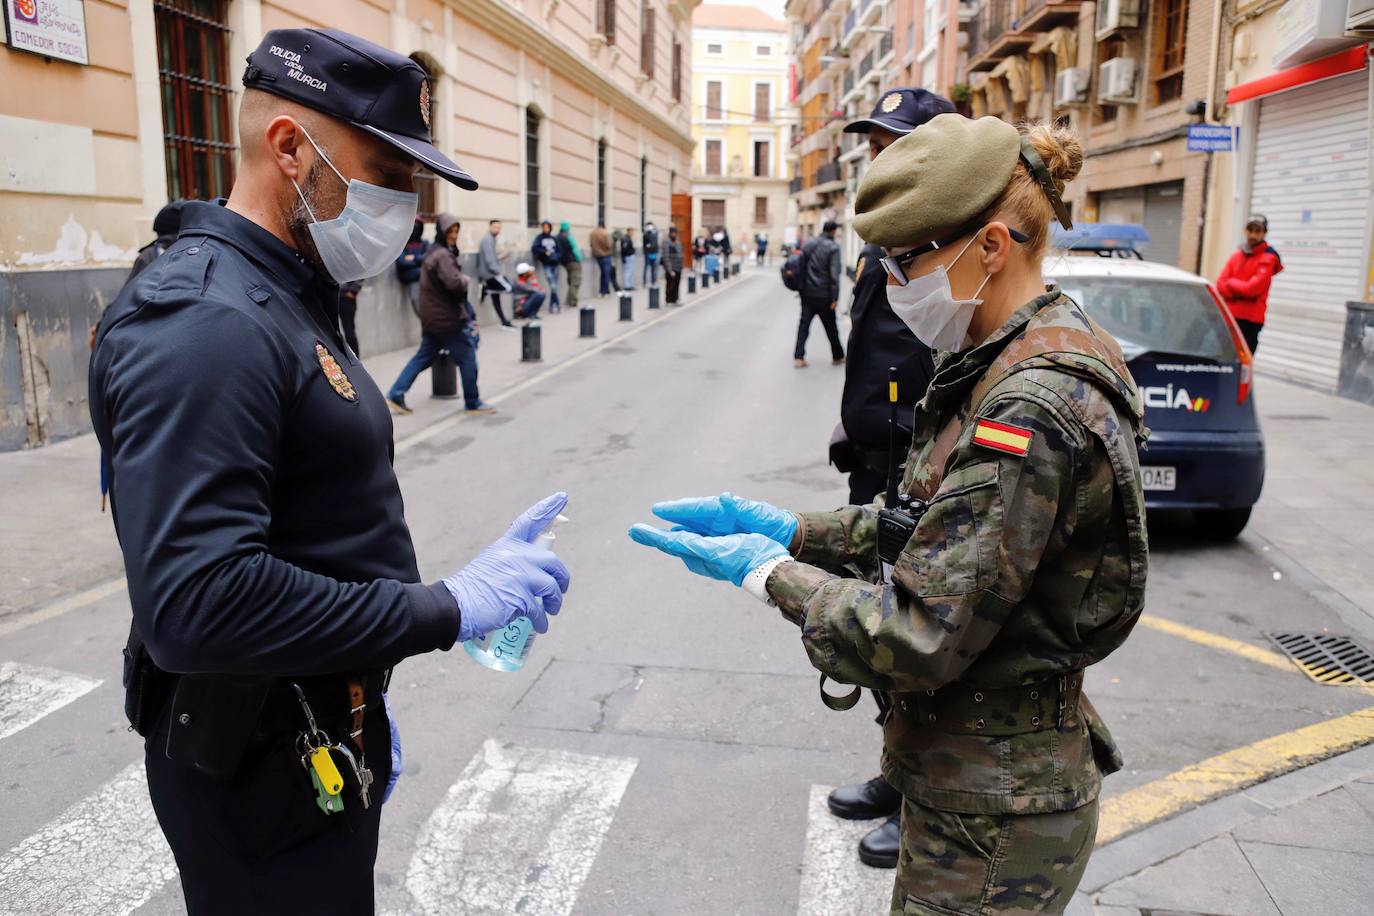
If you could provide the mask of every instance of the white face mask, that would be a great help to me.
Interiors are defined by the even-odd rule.
[[[346,180],[302,126],[303,131],[322,159],[348,187],[344,209],[332,220],[319,221],[294,179],[293,184],[313,221],[309,227],[311,237],[329,275],[338,283],[367,279],[380,274],[396,260],[410,239],[418,207],[418,194],[393,190],[357,180]]]
[[[890,285],[887,290],[889,304],[894,312],[918,339],[934,350],[956,352],[963,349],[973,314],[982,300],[977,297],[990,278],[990,273],[975,292],[974,297],[966,300],[954,300],[945,265],[941,265],[928,274],[909,280],[905,286]],[[974,236],[949,266],[958,261],[978,236]]]

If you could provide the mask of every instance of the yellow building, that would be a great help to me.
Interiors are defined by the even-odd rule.
[[[696,144],[692,169],[692,231],[727,229],[737,256],[753,253],[755,236],[766,234],[771,252],[776,253],[793,221],[789,213],[788,183],[784,156],[791,125],[796,120],[789,103],[787,24],[752,6],[704,5],[697,8],[692,23],[693,112],[691,125]]]
[[[153,240],[152,218],[169,199],[223,197],[232,185],[238,146],[236,117],[245,57],[270,29],[297,27],[339,28],[412,57],[431,73],[434,142],[478,179],[481,189],[468,193],[431,179],[421,185],[421,215],[450,211],[462,221],[461,248],[474,253],[490,218],[503,219],[512,261],[526,251],[540,219],[569,220],[583,242],[599,218],[612,228],[669,223],[673,196],[687,202],[691,162],[689,30],[695,0],[56,0],[22,6],[0,56],[0,335],[0,451],[87,431],[85,378],[89,330],[121,286],[137,249]],[[388,273],[369,281],[359,299],[358,329],[369,353],[401,348],[419,338],[395,276]],[[590,291],[596,271],[586,270],[584,292]]]

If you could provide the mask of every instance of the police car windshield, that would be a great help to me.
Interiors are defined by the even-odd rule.
[[[1093,319],[1116,338],[1128,360],[1152,352],[1225,362],[1236,360],[1236,350],[1225,321],[1206,288],[1202,285],[1106,277],[1064,277],[1061,285],[1065,293],[1081,305]]]

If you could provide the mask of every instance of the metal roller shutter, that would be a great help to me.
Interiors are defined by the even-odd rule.
[[[1369,198],[1368,76],[1364,72],[1344,75],[1262,99],[1259,115],[1250,210],[1269,218],[1269,242],[1277,249],[1285,267],[1272,284],[1265,327],[1257,357],[1257,367],[1331,390],[1335,387],[1339,366],[1346,300],[1362,298],[1366,265],[1364,248]]]

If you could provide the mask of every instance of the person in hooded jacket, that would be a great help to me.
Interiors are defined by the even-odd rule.
[[[398,278],[406,290],[407,296],[413,311],[418,318],[419,312],[419,287],[422,263],[430,245],[423,237],[424,223],[418,217],[415,222],[409,239],[395,263]]]
[[[582,254],[571,229],[570,221],[562,220],[557,238],[558,239],[560,262],[567,274],[567,305],[570,310],[578,308],[582,275]],[[556,312],[562,310],[556,303],[550,310]]]
[[[531,246],[531,252],[535,263],[543,269],[550,298],[550,312],[557,312],[561,310],[561,304],[558,294],[559,268],[562,262],[562,253],[558,237],[553,232],[553,224],[545,220],[541,225],[541,231],[535,238]]]
[[[176,239],[179,231],[181,219],[181,211],[185,201],[176,199],[163,206],[153,220],[152,228],[156,236],[155,240],[139,250],[125,282],[130,281],[168,249]]]
[[[1255,215],[1250,218],[1245,229],[1246,241],[1228,260],[1217,280],[1216,286],[1237,324],[1252,354],[1257,351],[1259,335],[1264,325],[1268,295],[1273,278],[1284,269],[1278,253],[1266,240],[1268,225],[1266,216]]]
[[[489,412],[493,410],[481,400],[478,388],[478,366],[474,336],[476,321],[468,301],[469,279],[462,269],[458,247],[460,224],[452,214],[443,213],[436,216],[436,239],[421,267],[420,294],[421,345],[392,384],[386,399],[393,412],[404,415],[414,412],[405,404],[405,395],[420,373],[432,365],[442,349],[447,351],[458,367],[466,410],[470,412]]]

